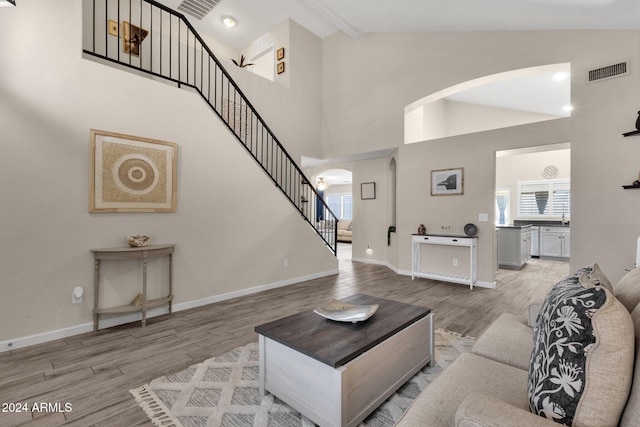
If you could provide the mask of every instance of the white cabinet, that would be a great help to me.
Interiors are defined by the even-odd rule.
[[[567,258],[570,256],[570,227],[540,227],[540,256]]]
[[[520,269],[531,257],[531,229],[528,225],[521,227],[497,227],[498,263],[500,268],[513,268]]]
[[[533,256],[537,257],[540,255],[539,244],[540,238],[539,240],[539,235],[540,227],[538,226],[532,226],[531,229],[531,256]]]

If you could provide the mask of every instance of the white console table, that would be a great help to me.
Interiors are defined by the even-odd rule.
[[[469,285],[471,290],[477,282],[477,237],[472,237],[452,235],[418,235],[414,234],[412,237],[412,280],[416,277],[425,278]],[[461,246],[460,247],[469,247],[470,270],[468,275],[451,274],[442,272],[421,270],[421,245]]]

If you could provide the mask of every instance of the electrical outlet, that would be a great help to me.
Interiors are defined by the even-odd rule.
[[[479,221],[484,222],[488,221],[488,214],[486,213],[479,213]]]
[[[288,259],[284,259],[284,260],[283,264],[284,268],[288,268],[289,263]]]
[[[458,260],[457,258],[453,258],[453,266],[458,266]]]

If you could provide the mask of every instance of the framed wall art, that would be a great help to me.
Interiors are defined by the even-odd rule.
[[[149,31],[138,27],[125,21],[123,23],[123,49],[124,53],[133,55],[138,57],[140,53],[140,45],[148,35]]]
[[[277,49],[277,60],[279,61],[283,59],[284,59],[285,55],[285,49],[284,47]]]
[[[450,195],[462,195],[464,192],[464,168],[452,168],[448,169],[431,170],[431,196]]]
[[[284,73],[285,69],[285,62],[279,62],[277,65],[277,74],[281,74]]]
[[[90,212],[176,212],[177,154],[177,145],[174,143],[91,129],[90,140]]]
[[[376,199],[375,186],[375,182],[369,182],[367,183],[361,183],[361,199],[364,200]]]

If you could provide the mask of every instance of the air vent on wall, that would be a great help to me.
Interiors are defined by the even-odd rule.
[[[629,74],[629,64],[626,60],[621,62],[591,70],[588,73],[589,78],[589,82],[594,82],[621,76]]]
[[[179,10],[197,18],[200,19],[204,18],[214,7],[223,0],[185,0],[176,8]]]

